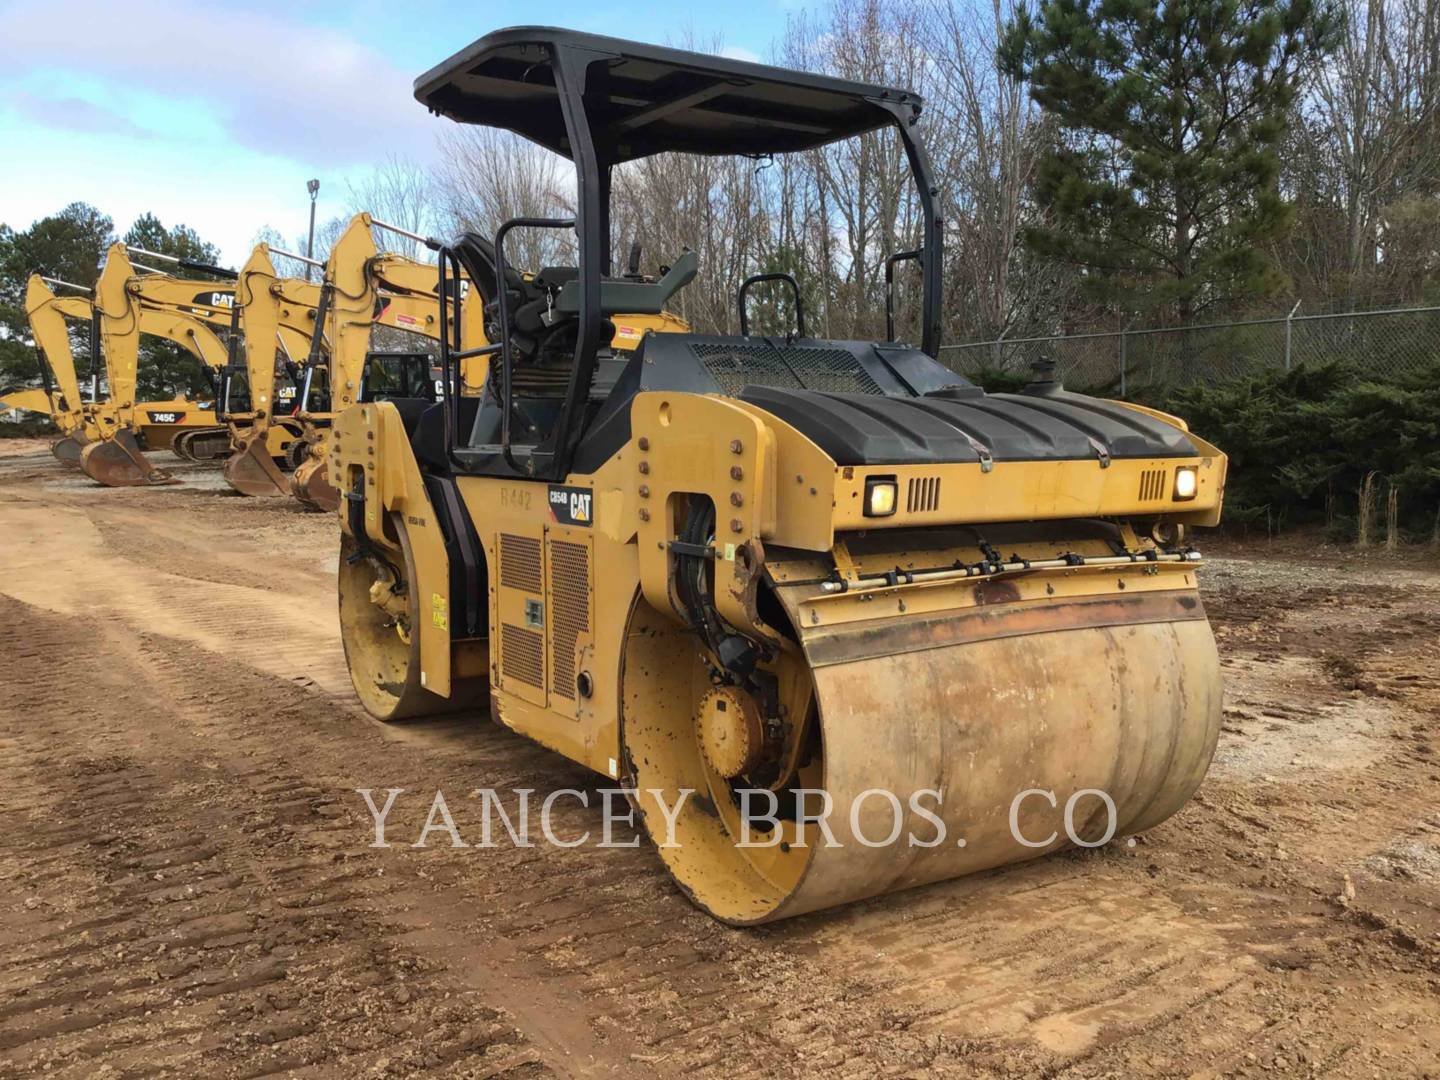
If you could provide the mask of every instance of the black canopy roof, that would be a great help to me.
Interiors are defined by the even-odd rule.
[[[803,150],[870,131],[919,114],[922,99],[912,92],[725,58],[547,27],[517,27],[490,33],[415,80],[415,97],[433,111],[459,121],[509,129],[564,156],[571,156],[552,63],[556,50],[567,50],[603,64],[590,67],[584,106],[595,141],[611,164],[672,150],[704,154],[766,154]]]

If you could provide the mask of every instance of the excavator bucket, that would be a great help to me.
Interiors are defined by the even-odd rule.
[[[58,439],[51,444],[51,452],[58,460],[65,464],[76,467],[80,466],[82,450],[88,444],[82,433],[78,431]]]
[[[238,446],[226,460],[223,471],[224,477],[231,487],[242,494],[255,497],[281,497],[290,494],[289,480],[270,454],[267,442],[267,432],[249,432],[241,438]]]
[[[325,459],[308,456],[299,465],[290,479],[291,494],[308,508],[333,512],[339,508],[339,492],[329,483]]]
[[[80,469],[90,478],[107,487],[148,486],[179,483],[178,480],[149,461],[141,451],[133,433],[123,428],[111,438],[94,442],[84,447],[79,458]]]

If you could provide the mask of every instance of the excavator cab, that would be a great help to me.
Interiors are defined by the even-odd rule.
[[[487,342],[468,340],[442,299],[440,346],[444,400],[364,402],[338,418],[329,469],[341,503],[340,623],[353,684],[365,708],[383,720],[475,707],[489,695],[491,717],[623,785],[685,897],[730,924],[765,922],[1141,831],[1177,812],[1203,779],[1220,721],[1219,661],[1200,597],[1186,528],[1218,522],[1227,459],[1174,416],[1066,391],[1047,368],[1020,394],[989,394],[939,363],[942,237],[937,185],[918,129],[922,100],[910,91],[557,29],[524,27],[491,33],[416,80],[418,101],[451,120],[506,128],[572,161],[577,181],[574,219],[517,218],[438,247],[439,297],[464,271],[487,299]],[[884,256],[887,283],[902,263],[918,274],[917,344],[896,340],[893,298],[885,340],[833,340],[807,335],[802,288],[789,274],[757,274],[738,290],[740,334],[655,333],[617,351],[621,312],[657,312],[695,277],[698,258],[682,251],[656,280],[611,267],[610,188],[614,168],[662,152],[770,157],[883,131],[893,132],[909,164],[918,223],[904,250]],[[506,236],[519,228],[573,232],[577,265],[518,275],[506,259]],[[793,327],[752,329],[745,305],[752,287],[767,282],[793,289]],[[459,396],[457,366],[478,354],[491,359],[482,397]]]
[[[433,357],[427,352],[405,351],[372,351],[367,354],[361,380],[359,401],[370,402],[396,399],[421,400],[433,403],[439,400]]]

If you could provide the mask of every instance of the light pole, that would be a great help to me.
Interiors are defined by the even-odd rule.
[[[316,202],[320,183],[319,179],[312,179],[307,182],[307,188],[310,198],[309,230],[306,253],[308,258],[313,259],[313,249],[315,225]],[[306,280],[310,282],[312,275],[312,267],[307,262],[306,269]]]

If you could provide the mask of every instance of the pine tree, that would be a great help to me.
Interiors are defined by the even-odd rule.
[[[83,286],[92,286],[98,275],[98,264],[105,248],[114,238],[112,220],[93,206],[78,201],[20,231],[0,224],[0,389],[39,384],[39,369],[24,310],[24,294],[29,274],[37,272]],[[88,340],[82,335],[76,343],[76,360],[83,370],[89,370]]]
[[[147,212],[137,218],[125,235],[124,240],[129,245],[162,254],[203,263],[213,264],[219,259],[219,251],[216,246],[202,240],[193,228],[179,223],[168,230],[155,214]]]
[[[1272,295],[1285,283],[1267,248],[1288,228],[1293,213],[1278,191],[1280,141],[1301,79],[1334,47],[1339,24],[1332,0],[1039,0],[1036,9],[1022,8],[1006,28],[997,55],[1009,75],[1029,81],[1033,98],[1056,122],[1057,136],[1037,166],[1034,191],[1044,223],[1025,232],[1031,250],[1077,264],[1091,300],[1123,311],[1186,321],[1202,309]]]

